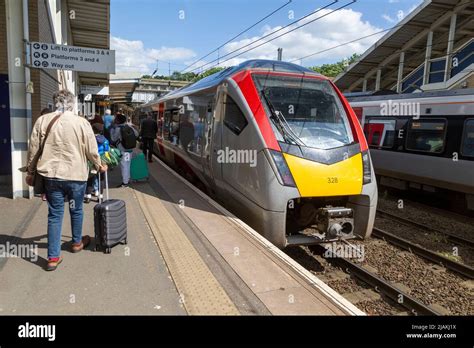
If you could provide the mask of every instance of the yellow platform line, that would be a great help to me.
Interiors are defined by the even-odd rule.
[[[180,295],[180,299],[183,303],[186,310],[190,315],[239,315],[240,313],[217,280],[213,275],[187,237],[164,206],[160,199],[156,197],[150,185],[142,185],[139,191],[135,190],[135,194],[147,221],[154,235]]]

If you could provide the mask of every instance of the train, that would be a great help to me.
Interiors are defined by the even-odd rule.
[[[369,92],[365,93],[345,94],[363,127],[372,157],[376,176],[381,186],[411,193],[433,200],[433,203],[441,202],[455,211],[470,214],[474,211],[474,89],[464,89],[424,92],[405,94],[397,94],[373,95]]]
[[[250,60],[226,69],[136,108],[134,122],[138,124],[145,117],[153,117],[158,123],[159,130],[155,144],[155,152],[157,156],[248,224],[279,248],[295,245],[307,245],[343,239],[369,238],[374,223],[378,194],[375,176],[367,142],[358,119],[347,101],[331,80],[311,70],[287,62],[267,60]]]

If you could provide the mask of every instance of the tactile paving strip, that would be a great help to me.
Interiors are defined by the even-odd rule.
[[[180,299],[189,314],[194,315],[236,315],[240,314],[235,306],[222,287],[216,279],[186,236],[163,205],[160,199],[156,197],[150,185],[143,185],[139,191],[134,191],[150,227],[156,239],[180,295]]]

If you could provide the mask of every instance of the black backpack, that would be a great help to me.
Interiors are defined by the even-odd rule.
[[[124,149],[134,149],[136,146],[137,138],[134,131],[131,126],[125,125],[121,128],[121,140],[120,142]]]

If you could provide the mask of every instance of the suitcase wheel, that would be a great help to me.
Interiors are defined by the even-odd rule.
[[[96,244],[95,246],[95,250],[97,251],[101,251],[99,250],[101,249],[99,244]]]
[[[111,254],[111,248],[106,248],[105,253],[107,254]]]

